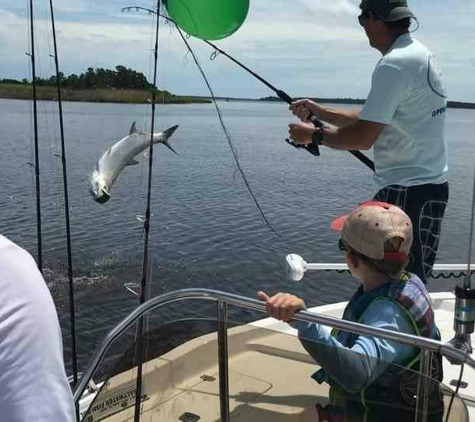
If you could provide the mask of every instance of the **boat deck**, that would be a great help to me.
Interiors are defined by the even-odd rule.
[[[230,329],[228,338],[229,366],[229,401],[231,421],[242,422],[246,421],[275,422],[284,421],[315,422],[319,420],[315,405],[328,403],[328,388],[326,384],[319,385],[310,376],[319,368],[302,347],[290,326],[267,317],[250,325]],[[143,368],[142,422],[161,421],[204,422],[219,421],[220,409],[216,333],[196,338],[162,356],[147,363]],[[95,401],[86,420],[88,422],[103,420],[112,421],[132,421],[134,412],[136,370],[130,370],[111,379]],[[433,296],[437,322],[445,342],[452,337],[454,295],[448,293],[437,293]],[[475,377],[472,369],[465,367],[463,380],[469,384],[458,392],[464,398],[471,416],[475,419]],[[340,317],[346,303],[339,303],[310,309],[315,312]],[[449,387],[452,380],[458,379],[460,366],[453,366],[444,359],[444,384]],[[469,420],[461,401],[455,400],[449,421],[465,421]],[[451,397],[446,397],[447,404]]]

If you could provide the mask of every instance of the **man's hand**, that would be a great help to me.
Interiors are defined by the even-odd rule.
[[[305,123],[296,123],[294,124],[289,124],[289,137],[295,144],[304,145],[310,144],[312,141],[311,139],[316,129],[314,125]]]
[[[303,122],[309,122],[309,116],[312,114],[318,118],[318,115],[322,108],[316,103],[308,99],[304,99],[295,101],[289,106],[289,110]]]
[[[288,293],[279,293],[271,297],[269,297],[263,290],[256,293],[260,301],[266,302],[267,313],[271,316],[279,320],[286,322],[290,321],[295,313],[306,308],[305,302],[300,298]]]

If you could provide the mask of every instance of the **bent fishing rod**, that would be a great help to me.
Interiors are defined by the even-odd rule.
[[[228,58],[260,81],[276,94],[279,98],[290,105],[294,100],[285,92],[275,87],[266,80],[254,72],[244,65],[211,42],[203,39],[204,42]],[[348,151],[373,171],[375,171],[374,162],[358,150],[350,150]],[[312,113],[309,113],[308,119],[315,127],[320,128],[324,126],[322,122]],[[318,146],[313,146],[313,149],[305,148],[311,153],[318,156],[320,155]],[[297,148],[300,147],[290,141],[286,140],[286,141]]]
[[[200,39],[214,49],[225,56],[250,74],[255,78],[261,82],[271,90],[283,101],[289,104],[292,104],[294,100],[285,92],[277,88],[233,57],[209,41],[204,39]],[[374,162],[358,150],[350,150],[348,151],[373,171],[375,171]],[[171,18],[153,10],[139,6],[130,6],[122,9],[122,11],[139,10],[144,10],[158,15],[168,21],[176,25],[176,22]],[[310,148],[306,146],[298,146],[291,141],[285,140],[291,145],[297,148],[304,148],[314,155],[319,156],[320,154],[318,145],[314,145]],[[310,113],[308,119],[313,123],[315,127],[320,128],[324,126],[323,124],[314,114]]]

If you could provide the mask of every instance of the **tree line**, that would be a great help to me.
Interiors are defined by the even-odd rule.
[[[101,68],[95,68],[89,67],[86,72],[79,75],[73,74],[66,77],[62,72],[59,73],[60,85],[65,88],[78,89],[108,88],[125,89],[149,89],[154,87],[148,82],[144,74],[121,65],[117,65],[114,70]],[[39,86],[56,86],[57,82],[56,74],[48,78],[36,78],[36,84]],[[0,83],[19,84],[29,84],[30,82],[26,79],[19,81],[12,79],[0,79]]]

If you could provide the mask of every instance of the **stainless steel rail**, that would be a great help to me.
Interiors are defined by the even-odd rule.
[[[108,333],[90,359],[86,369],[74,389],[74,400],[77,405],[94,373],[97,369],[102,359],[114,341],[137,320],[149,312],[167,304],[178,301],[194,299],[211,300],[217,303],[220,321],[223,325],[222,334],[226,332],[227,320],[227,306],[232,305],[247,309],[258,311],[266,313],[265,304],[255,299],[220,291],[196,288],[173,291],[151,299],[138,307]],[[448,358],[453,362],[465,363],[475,369],[475,360],[467,353],[439,341],[427,339],[416,336],[368,326],[306,311],[300,311],[294,319],[307,322],[313,322],[361,335],[367,335],[399,342],[403,344],[420,348],[425,351],[437,352]],[[228,380],[227,371],[227,365],[221,364],[219,377]],[[221,355],[220,359],[225,357],[227,350],[226,344],[220,344]],[[229,407],[226,403],[222,403],[222,415],[228,413]],[[220,342],[226,341],[226,335],[220,335]],[[223,389],[227,389],[224,384]]]

